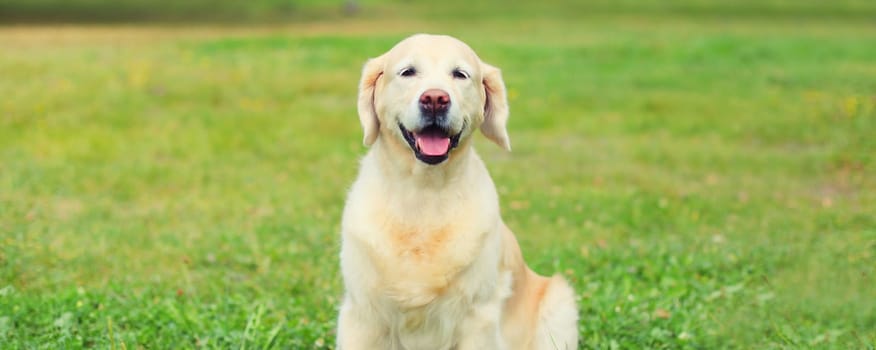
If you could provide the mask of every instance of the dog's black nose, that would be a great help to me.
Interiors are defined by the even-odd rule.
[[[449,108],[450,102],[450,97],[447,92],[439,89],[429,89],[420,96],[419,101],[421,111],[430,116],[435,116],[445,114]]]

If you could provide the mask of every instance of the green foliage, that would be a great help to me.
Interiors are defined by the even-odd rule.
[[[562,16],[521,18],[522,4],[472,24],[466,19],[370,19],[259,28],[68,27],[60,35],[52,28],[0,28],[0,219],[0,342],[3,348],[331,348],[341,286],[337,262],[340,211],[363,149],[355,108],[356,83],[362,64],[413,31],[446,32],[466,40],[489,62],[503,68],[511,105],[510,133],[514,151],[508,154],[479,138],[477,147],[498,185],[505,219],[518,236],[528,261],[537,272],[566,274],[580,295],[582,348],[871,348],[876,344],[876,175],[876,69],[876,30],[869,22],[815,17],[772,19],[681,15]],[[848,3],[833,10],[840,15],[866,5]]]

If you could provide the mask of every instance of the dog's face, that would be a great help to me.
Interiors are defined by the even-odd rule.
[[[358,108],[366,145],[371,145],[379,137],[385,141],[404,146],[419,161],[432,165],[440,164],[451,157],[455,148],[464,145],[475,129],[480,128],[483,134],[502,147],[510,150],[510,143],[505,128],[508,112],[505,88],[499,70],[481,61],[471,48],[457,39],[447,36],[419,34],[406,38],[386,53],[366,63],[360,84]]]

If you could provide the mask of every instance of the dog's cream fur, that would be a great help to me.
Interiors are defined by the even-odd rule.
[[[562,277],[543,278],[527,268],[515,238],[502,221],[495,187],[484,165],[470,144],[473,133],[479,126],[484,135],[502,147],[511,150],[505,127],[508,111],[505,89],[499,70],[481,61],[467,45],[452,37],[420,34],[406,39],[381,56],[368,61],[362,75],[358,107],[366,145],[372,146],[361,162],[360,172],[349,194],[343,216],[341,266],[346,292],[339,314],[337,341],[340,349],[577,349],[577,312],[573,291]],[[461,134],[459,144],[444,162],[431,166],[415,158],[397,125],[413,128],[420,124],[419,97],[427,89],[440,89],[448,92],[451,102],[447,116],[451,131]],[[399,73],[407,67],[416,67],[416,77],[402,77]],[[464,79],[452,75],[455,68],[469,75]]]

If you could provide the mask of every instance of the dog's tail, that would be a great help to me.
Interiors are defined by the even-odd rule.
[[[554,275],[549,281],[539,306],[538,316],[539,318],[535,336],[534,349],[543,350],[572,350],[577,349],[578,341],[578,330],[577,326],[578,316],[574,292],[565,279],[558,275]]]

